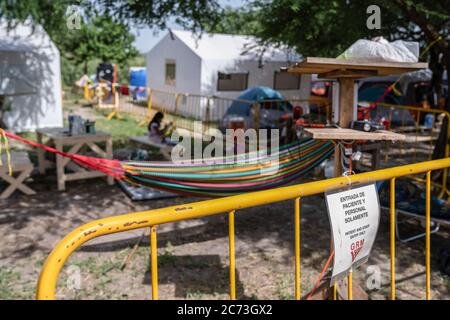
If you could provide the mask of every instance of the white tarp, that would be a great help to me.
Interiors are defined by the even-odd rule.
[[[418,62],[419,54],[419,46],[418,42],[398,40],[390,42],[383,38],[379,37],[372,40],[360,39],[353,44],[341,54],[338,58],[348,60],[361,60],[377,62],[403,62],[414,63]]]

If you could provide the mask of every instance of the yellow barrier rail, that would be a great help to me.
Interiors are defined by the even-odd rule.
[[[334,189],[347,187],[349,184],[354,185],[391,179],[390,198],[391,205],[390,214],[391,288],[391,299],[395,299],[395,232],[394,228],[395,222],[395,178],[417,174],[426,173],[426,299],[430,299],[431,272],[430,257],[430,223],[431,171],[450,167],[450,158],[443,159],[402,166],[347,176],[245,194],[223,198],[204,201],[133,213],[96,220],[78,227],[58,243],[46,260],[40,275],[37,288],[37,299],[54,299],[58,276],[69,256],[84,243],[94,238],[110,234],[141,228],[150,228],[152,299],[158,299],[157,245],[156,239],[157,233],[156,227],[162,224],[214,215],[223,213],[227,213],[229,218],[229,235],[230,299],[236,299],[235,268],[235,257],[234,226],[235,212],[241,209],[288,200],[295,200],[295,298],[300,300],[300,199]],[[350,276],[348,297],[352,297],[351,274]]]

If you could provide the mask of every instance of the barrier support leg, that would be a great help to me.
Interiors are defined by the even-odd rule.
[[[235,301],[236,297],[236,291],[235,268],[235,245],[234,232],[235,234],[234,227],[234,219],[235,211],[231,211],[230,213],[229,211],[229,260],[230,294],[230,299]]]
[[[426,299],[430,301],[431,295],[430,289],[431,281],[431,276],[430,272],[431,266],[430,243],[430,227],[431,223],[430,218],[430,209],[431,187],[431,171],[428,171],[426,175]]]
[[[152,295],[152,299],[154,300],[158,300],[158,276],[157,255],[157,241],[156,226],[152,226],[150,230],[151,254],[151,275]]]
[[[395,300],[396,291],[395,284],[395,235],[396,237],[395,228],[396,219],[395,210],[395,200],[396,196],[395,191],[395,178],[390,179],[390,260],[391,258],[390,265],[391,280],[390,297],[391,300]]]
[[[295,201],[295,217],[294,221],[295,225],[295,296],[296,300],[300,300],[301,295],[300,276],[300,198],[296,198]]]
[[[350,269],[348,276],[348,300],[353,300],[353,286],[352,279],[353,281],[352,276],[352,269]]]

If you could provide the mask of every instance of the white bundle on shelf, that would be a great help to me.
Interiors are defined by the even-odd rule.
[[[351,60],[360,60],[378,62],[394,62],[417,63],[419,58],[419,46],[418,42],[398,40],[391,42],[388,41],[382,37],[379,37],[372,40],[360,39],[353,44],[338,57],[338,59]]]

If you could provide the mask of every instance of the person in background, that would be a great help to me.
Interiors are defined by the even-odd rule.
[[[166,137],[168,132],[171,130],[172,124],[173,123],[166,124],[161,130],[161,126],[164,115],[162,112],[157,112],[154,116],[150,122],[148,126],[148,133],[149,139],[158,144],[163,143],[171,144],[171,140],[170,139]]]

